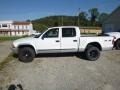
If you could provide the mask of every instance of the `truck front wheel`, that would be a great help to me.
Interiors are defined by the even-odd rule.
[[[34,59],[35,55],[35,53],[33,49],[29,47],[22,47],[24,48],[20,48],[18,53],[18,57],[20,61],[25,62],[30,62]]]
[[[100,56],[100,51],[97,47],[90,45],[89,45],[86,50],[85,53],[87,59],[91,61],[93,61],[97,60]]]

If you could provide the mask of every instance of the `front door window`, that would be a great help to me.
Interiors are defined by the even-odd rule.
[[[44,34],[43,37],[44,38],[57,38],[59,33],[59,29],[57,28],[53,28],[55,29],[51,29]]]

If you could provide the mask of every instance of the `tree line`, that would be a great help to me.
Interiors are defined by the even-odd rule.
[[[108,16],[110,14],[102,12],[101,14],[98,9],[99,8],[91,8],[93,9],[89,9],[88,12],[83,11],[79,12],[79,15],[75,16],[67,16],[63,15],[51,16],[46,17],[34,20],[32,20],[33,26],[35,31],[36,30],[42,32],[44,30],[49,27],[58,26],[70,26],[68,25],[80,26],[85,27],[83,26],[88,27],[101,27],[102,25],[102,24]]]

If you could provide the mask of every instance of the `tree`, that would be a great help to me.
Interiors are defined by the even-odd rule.
[[[91,16],[90,21],[91,21],[91,25],[94,26],[96,25],[96,22],[99,15],[99,12],[97,8],[93,8],[89,10],[89,12]]]
[[[85,12],[80,12],[79,15],[79,19],[80,25],[85,26],[87,25],[87,13]]]
[[[54,23],[54,26],[59,26],[59,24],[56,20]]]
[[[33,22],[33,29],[37,31],[42,32],[48,28],[46,25],[39,23],[37,23]]]
[[[31,20],[29,19],[27,20],[25,21],[27,22],[31,22]]]
[[[102,25],[102,24],[108,16],[110,14],[105,13],[101,13],[99,16],[98,21],[101,25]]]

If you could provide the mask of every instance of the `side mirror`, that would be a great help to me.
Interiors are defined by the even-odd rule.
[[[44,40],[44,36],[43,35],[41,39]]]

